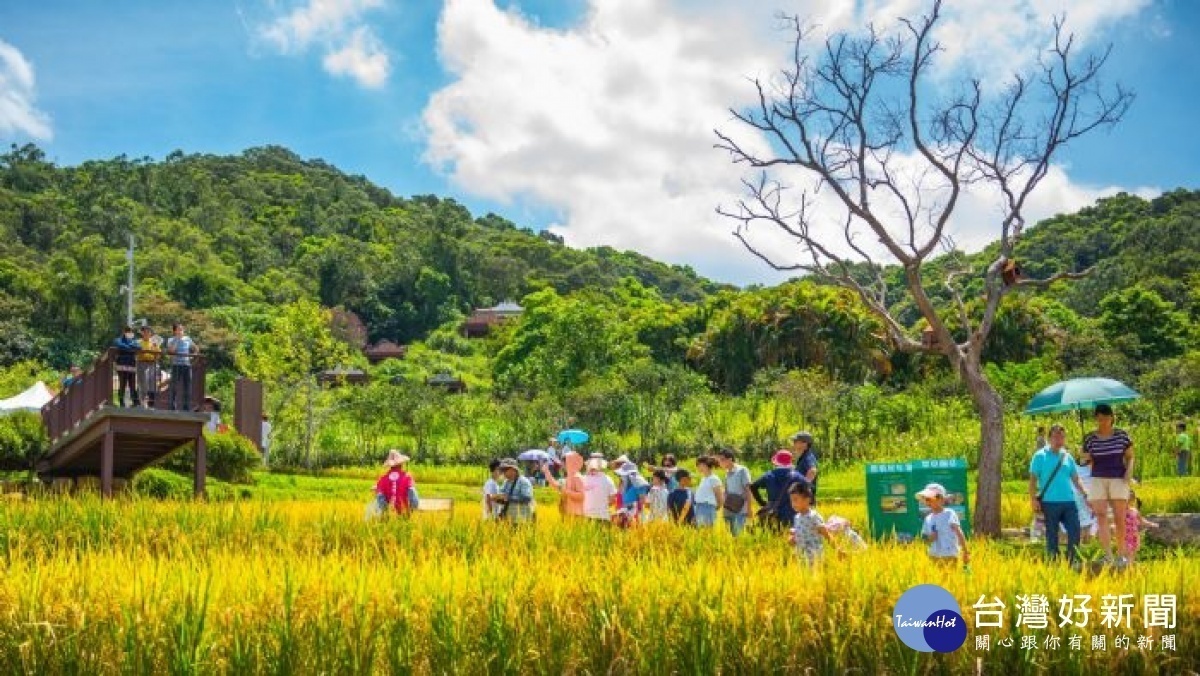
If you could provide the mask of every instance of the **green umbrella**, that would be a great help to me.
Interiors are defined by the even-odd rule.
[[[1050,386],[1035,395],[1023,412],[1028,415],[1064,412],[1078,410],[1092,409],[1098,404],[1110,404],[1126,402],[1140,398],[1140,394],[1117,380],[1106,378],[1077,378],[1059,382]]]

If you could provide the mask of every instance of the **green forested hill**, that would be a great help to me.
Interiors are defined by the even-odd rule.
[[[403,198],[325,164],[278,148],[253,149],[232,157],[173,154],[160,161],[117,159],[58,168],[34,146],[0,155],[0,396],[9,396],[73,360],[85,362],[113,339],[125,312],[121,297],[128,232],[138,237],[136,315],[164,328],[182,320],[211,360],[210,390],[228,400],[235,372],[271,383],[267,395],[282,463],[307,465],[373,461],[383,443],[410,444],[419,458],[480,458],[521,448],[568,421],[599,432],[602,447],[640,453],[688,452],[720,442],[768,453],[796,423],[819,430],[828,459],[840,463],[897,453],[896,436],[944,428],[932,452],[972,457],[970,408],[944,358],[898,354],[853,293],[805,280],[743,289],[714,284],[689,269],[606,248],[579,250],[490,214],[476,218],[455,201],[429,196]],[[1035,276],[1096,267],[1086,280],[1008,296],[987,346],[988,375],[1014,412],[1038,389],[1064,376],[1102,374],[1126,380],[1149,396],[1129,411],[1144,421],[1200,413],[1200,191],[1179,190],[1151,200],[1121,194],[1029,227],[1016,252],[1024,269]],[[370,367],[370,386],[327,390],[315,386],[315,372],[349,362],[367,368],[360,346],[384,338],[411,345],[407,358]],[[945,304],[945,269],[970,266],[962,280],[969,310],[978,311],[982,275],[995,249],[971,255],[952,253],[930,263],[925,280],[932,297]],[[464,312],[506,299],[519,300],[527,311],[483,340],[465,340],[458,330]],[[469,395],[446,398],[424,386],[428,374],[448,369],[470,385]],[[923,327],[903,294],[898,270],[890,269],[893,309],[916,335]],[[33,458],[0,435],[0,457]]]
[[[364,321],[371,339],[413,340],[459,313],[548,287],[565,294],[586,287],[606,289],[630,276],[672,299],[697,300],[718,287],[686,267],[665,265],[635,253],[606,248],[573,250],[549,233],[533,233],[491,213],[477,219],[456,202],[427,195],[403,200],[357,176],[349,176],[318,160],[304,160],[281,147],[256,148],[234,157],[173,153],[161,161],[118,159],[85,163],[77,167],[56,167],[35,147],[26,145],[0,158],[0,362],[35,356],[58,362],[110,335],[124,315],[117,288],[123,283],[126,232],[138,236],[138,283],[140,315],[178,311],[171,302],[237,323],[235,315],[259,304],[281,305],[304,297],[352,311]]]
[[[492,214],[475,218],[461,204],[431,196],[399,198],[364,179],[276,147],[252,149],[233,157],[173,153],[161,161],[116,159],[57,168],[31,145],[0,157],[0,365],[29,358],[58,367],[107,343],[123,316],[124,247],[129,231],[138,236],[138,315],[161,323],[183,318],[221,366],[232,366],[237,343],[267,330],[276,309],[304,299],[349,312],[334,314],[343,331],[364,340],[421,341],[474,307],[528,297],[545,308],[514,329],[492,364],[498,382],[516,385],[558,373],[555,387],[577,386],[587,371],[625,354],[666,366],[684,364],[705,377],[711,388],[736,393],[749,387],[760,370],[820,367],[848,383],[880,378],[901,387],[937,366],[893,354],[852,296],[804,282],[740,291],[704,280],[690,269],[607,248],[577,250]],[[1066,372],[1094,368],[1132,379],[1197,347],[1196,321],[1200,316],[1200,191],[1177,190],[1150,201],[1124,194],[1029,227],[1016,252],[1026,271],[1036,276],[1096,266],[1089,279],[1009,298],[989,346],[989,360],[1001,365],[1051,357]],[[969,264],[976,273],[965,277],[967,299],[977,297],[991,249],[972,255],[951,254],[933,262],[926,273],[931,294],[945,302],[944,268]],[[618,329],[632,351],[575,355],[576,371],[529,359],[586,349],[583,334]],[[917,332],[920,323],[892,269],[894,310]],[[557,313],[588,315],[581,325],[560,327],[564,343],[551,349]]]

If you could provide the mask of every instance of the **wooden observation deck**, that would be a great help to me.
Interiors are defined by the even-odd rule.
[[[169,410],[169,382],[160,384],[156,393],[153,408],[121,407],[116,402],[116,350],[108,350],[82,376],[43,407],[41,413],[50,443],[49,451],[37,464],[37,472],[43,478],[95,476],[100,478],[102,495],[111,497],[114,477],[129,478],[138,471],[160,460],[189,442],[194,443],[195,463],[194,491],[197,496],[204,495],[206,475],[206,452],[203,429],[210,416],[198,410],[204,399],[206,364],[202,355],[192,356],[192,378],[188,411]],[[170,366],[161,366],[161,371],[169,373]]]

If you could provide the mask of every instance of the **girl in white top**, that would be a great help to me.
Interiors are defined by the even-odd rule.
[[[716,460],[709,456],[701,456],[697,461],[697,467],[702,477],[701,481],[695,492],[693,508],[695,512],[695,522],[698,527],[711,527],[715,525],[717,511],[723,503],[723,488],[720,479],[712,472],[717,465]]]

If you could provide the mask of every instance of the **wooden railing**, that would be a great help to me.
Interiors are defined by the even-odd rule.
[[[65,388],[41,409],[41,414],[50,442],[55,442],[100,408],[116,404],[117,371],[116,360],[118,352],[116,348],[109,348],[73,383]],[[203,355],[193,355],[191,359],[192,375],[189,409],[194,411],[201,409],[206,389],[206,362]],[[159,385],[153,408],[158,411],[170,410],[169,392],[170,384],[169,380]],[[170,375],[170,356],[165,356],[158,365],[162,373]],[[139,392],[144,405],[146,401],[144,392]]]

